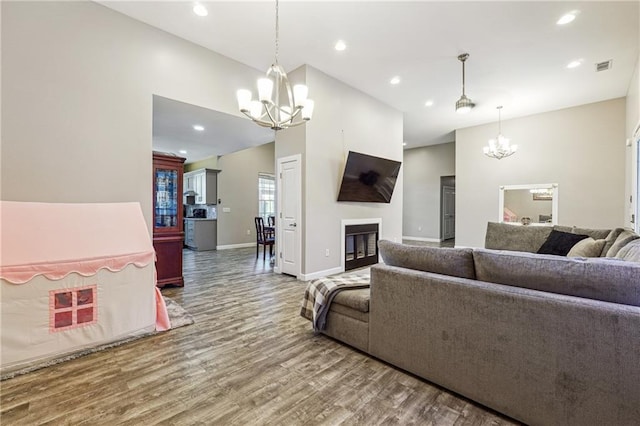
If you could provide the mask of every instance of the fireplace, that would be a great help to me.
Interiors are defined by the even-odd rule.
[[[377,244],[379,237],[379,223],[363,223],[359,224],[344,225],[344,270],[346,271],[378,263],[378,249]]]

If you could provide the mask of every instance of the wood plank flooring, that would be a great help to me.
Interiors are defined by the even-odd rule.
[[[13,425],[337,425],[417,424],[422,425],[509,425],[517,423],[322,335],[313,335],[309,322],[298,315],[305,284],[285,275],[273,274],[270,263],[255,258],[255,249],[250,248],[222,251],[184,252],[185,288],[163,288],[162,293],[173,298],[195,317],[195,324],[128,343],[121,346],[0,382],[0,425]]]

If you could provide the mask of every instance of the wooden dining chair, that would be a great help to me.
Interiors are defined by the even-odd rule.
[[[267,221],[269,229],[266,233],[267,237],[270,237],[275,238],[275,216],[269,216],[267,217]]]
[[[275,241],[274,237],[270,234],[265,231],[264,220],[262,217],[255,217],[256,235],[257,244],[256,245],[256,259],[259,253],[259,248],[262,244],[263,248],[263,262],[266,257],[266,247],[269,246],[270,253],[270,257],[274,256],[273,255],[273,248]]]

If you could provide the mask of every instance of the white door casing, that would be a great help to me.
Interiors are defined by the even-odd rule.
[[[640,194],[640,130],[635,139],[635,148],[632,153],[632,167],[633,171],[632,176],[632,185],[631,208],[632,212],[631,217],[631,225],[636,233],[640,233],[640,200],[639,202]]]
[[[277,187],[278,201],[277,206],[278,228],[277,245],[278,257],[277,261],[278,265],[277,272],[283,273],[299,277],[301,272],[301,236],[302,232],[301,213],[302,196],[301,191],[301,154],[277,159],[278,172]]]

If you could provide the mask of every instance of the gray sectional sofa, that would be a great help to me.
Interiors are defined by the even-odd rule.
[[[380,241],[379,246],[384,263],[371,267],[371,289],[345,290],[336,296],[331,306],[324,333],[371,355],[530,425],[638,425],[640,421],[640,237],[630,231],[581,229],[566,227],[531,227],[489,223],[485,249],[419,247]],[[601,247],[598,258],[570,257],[531,253],[541,248],[553,230],[592,236],[582,244]]]

